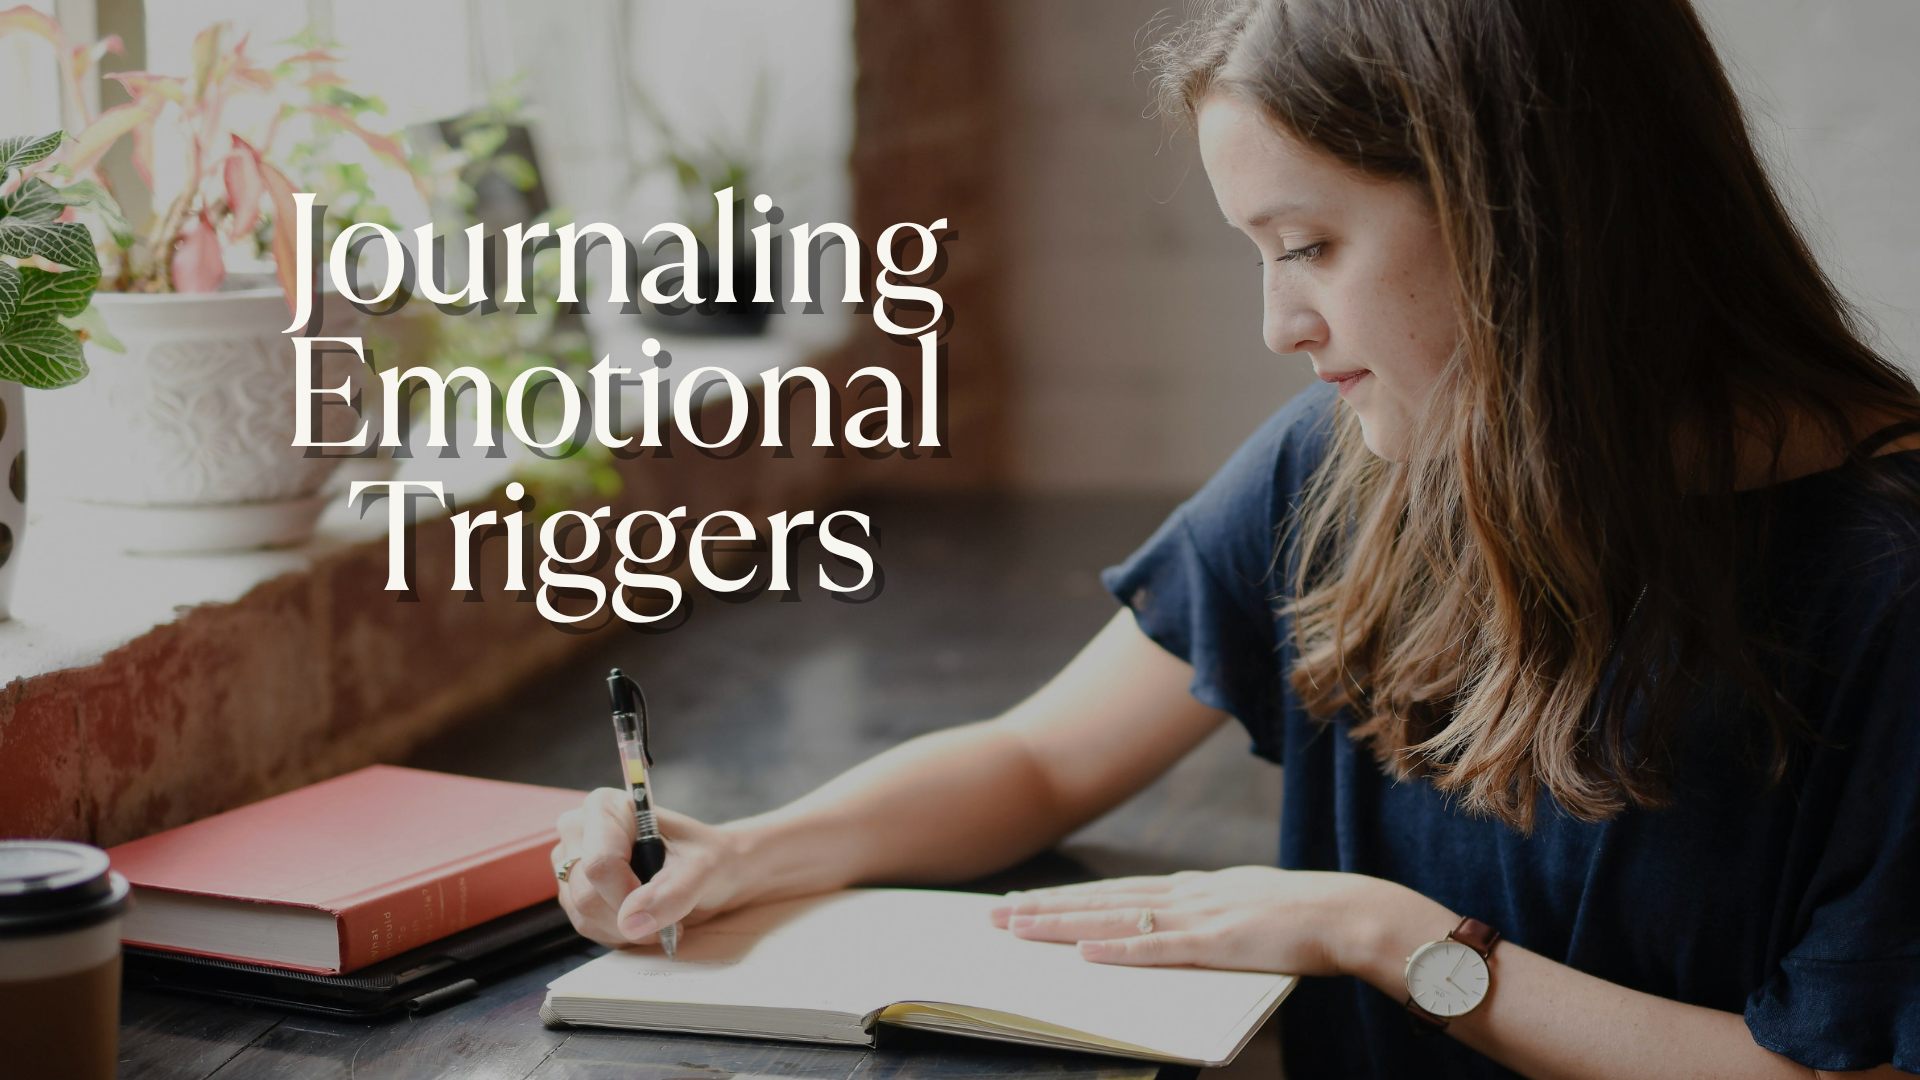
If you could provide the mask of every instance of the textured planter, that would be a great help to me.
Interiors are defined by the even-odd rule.
[[[99,293],[93,300],[126,350],[125,354],[87,345],[90,377],[73,386],[36,395],[36,463],[43,492],[101,520],[91,523],[127,550],[146,552],[234,550],[296,544],[308,539],[323,502],[319,490],[342,459],[294,448],[294,348],[284,330],[290,314],[277,288],[194,295]],[[323,355],[315,385],[335,386],[350,378],[364,387],[363,368],[350,354]],[[335,441],[349,436],[360,421],[343,405],[322,407],[319,437]],[[345,318],[328,320],[326,337],[352,333]]]
[[[4,490],[0,490],[0,619],[10,618],[13,590],[26,523],[26,458],[25,449],[26,423],[23,386],[13,381],[0,381],[0,480],[4,480]]]

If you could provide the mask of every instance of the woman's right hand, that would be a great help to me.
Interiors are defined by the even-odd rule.
[[[566,881],[559,883],[558,899],[581,935],[614,948],[655,940],[660,926],[696,924],[737,905],[740,858],[732,836],[725,830],[664,809],[655,812],[668,850],[662,871],[643,887],[629,866],[635,826],[631,796],[618,789],[602,788],[591,791],[580,808],[563,813],[557,823],[561,839],[550,853],[555,872],[573,860]]]

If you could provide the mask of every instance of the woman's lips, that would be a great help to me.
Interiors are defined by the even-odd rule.
[[[1371,373],[1366,368],[1353,371],[1345,372],[1321,372],[1317,374],[1322,381],[1336,384],[1338,388],[1338,393],[1344,398],[1354,385]]]

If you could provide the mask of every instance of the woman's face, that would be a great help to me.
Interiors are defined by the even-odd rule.
[[[1215,94],[1204,103],[1197,123],[1201,156],[1226,219],[1252,239],[1262,256],[1265,344],[1277,354],[1306,352],[1319,379],[1338,384],[1340,395],[1358,414],[1368,449],[1386,459],[1405,460],[1412,434],[1459,339],[1453,278],[1435,214],[1423,192],[1411,182],[1364,178],[1341,162],[1270,125],[1258,108],[1233,95]]]

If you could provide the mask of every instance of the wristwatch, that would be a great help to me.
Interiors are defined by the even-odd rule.
[[[1473,918],[1463,918],[1459,925],[1444,938],[1421,945],[1407,960],[1405,974],[1408,996],[1405,1006],[1418,1031],[1437,1031],[1445,1028],[1451,1019],[1469,1013],[1484,1001],[1491,987],[1490,954],[1501,935],[1490,926]]]

